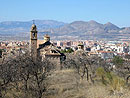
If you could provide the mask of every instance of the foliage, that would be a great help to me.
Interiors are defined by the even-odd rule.
[[[97,76],[101,77],[102,83],[105,84],[106,84],[106,82],[104,78],[105,76],[105,72],[103,68],[102,67],[98,67],[100,68],[97,68],[96,73]]]
[[[0,52],[2,52],[2,49],[0,49]]]
[[[71,53],[75,51],[71,48],[67,49],[65,49],[60,52],[62,53]]]
[[[5,52],[7,50],[3,49],[0,49],[0,52]]]
[[[97,67],[96,74],[101,77],[105,75],[105,71],[104,71],[103,67],[99,67],[98,69]]]
[[[115,56],[112,61],[115,65],[122,65],[124,61],[123,58],[122,58],[119,56]]]
[[[120,91],[123,86],[124,86],[125,82],[122,78],[118,77],[117,75],[111,74],[112,78],[108,78],[109,80],[109,84],[113,92],[116,91]]]
[[[101,77],[102,83],[110,87],[111,91],[115,92],[116,91],[120,91],[123,86],[125,85],[125,81],[123,79],[111,72],[109,72],[103,71],[105,70],[101,67],[97,68],[96,72],[97,76]]]

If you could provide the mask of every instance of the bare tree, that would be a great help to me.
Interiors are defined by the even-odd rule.
[[[93,78],[94,78],[96,74],[95,72],[97,68],[101,66],[105,69],[108,70],[109,64],[108,64],[102,59],[97,56],[88,56],[87,53],[83,52],[83,53],[72,54],[68,54],[66,58],[66,59],[63,64],[64,68],[75,68],[78,73],[81,77],[83,79],[85,76],[88,82],[90,79],[93,84],[94,82]]]
[[[14,62],[13,64],[14,60],[9,60],[11,61],[4,62],[0,65],[0,96],[3,97],[2,93],[1,92],[4,91],[5,93],[8,88],[8,84],[10,84],[12,82],[16,81],[17,78],[15,77],[19,77],[18,76],[17,72],[18,73],[16,69],[17,67],[17,66]]]
[[[17,55],[16,58],[9,58],[3,62],[0,66],[0,97],[2,97],[5,95],[1,92],[7,92],[8,89],[13,89],[15,86],[15,88],[20,90],[24,92],[25,92],[25,96],[31,92],[36,97],[41,98],[43,96],[43,92],[45,92],[47,86],[48,86],[45,81],[47,76],[48,76],[55,67],[55,65],[49,61],[50,60],[44,59],[42,62],[40,58],[38,58],[35,60],[31,57],[29,52],[21,55]],[[16,85],[20,83],[25,83],[22,85]],[[10,84],[12,85],[9,85]]]
[[[45,92],[48,85],[47,85],[45,81],[47,76],[51,73],[50,72],[54,67],[54,65],[46,59],[44,59],[41,63],[38,59],[36,62],[32,62],[33,64],[32,63],[33,66],[31,72],[31,78],[30,83],[31,81],[30,89],[34,91],[37,91],[35,93],[37,97],[38,95],[38,98],[41,98],[43,93],[44,92]]]

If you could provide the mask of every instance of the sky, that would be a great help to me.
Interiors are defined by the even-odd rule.
[[[104,24],[108,22],[110,22],[116,25],[121,27],[128,26],[130,27],[130,0],[0,0],[0,22],[5,21],[27,21],[39,19],[42,20],[55,20],[64,22],[69,23],[75,21],[87,21],[94,20],[100,23]]]

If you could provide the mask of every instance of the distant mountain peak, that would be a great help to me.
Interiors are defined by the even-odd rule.
[[[119,30],[120,28],[112,23],[110,22],[106,22],[108,23],[104,24],[104,28],[107,30],[113,30],[111,29],[115,30]]]
[[[69,24],[76,24],[83,23],[87,23],[84,21],[75,21]]]
[[[88,23],[93,24],[101,24],[99,23],[98,22],[94,20],[90,20],[89,22],[88,20]]]
[[[89,20],[91,21],[87,21],[90,23],[98,23],[94,20]]]
[[[100,25],[99,26],[103,25],[97,22],[98,21],[91,20],[87,22],[89,23],[87,24],[94,25],[98,25],[96,26]]]
[[[104,25],[115,25],[113,23],[109,22],[108,22]]]

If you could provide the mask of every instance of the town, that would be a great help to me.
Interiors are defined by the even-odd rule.
[[[89,55],[95,55],[100,57],[104,59],[111,59],[115,56],[120,56],[124,57],[126,56],[130,56],[130,42],[128,41],[101,41],[85,40],[82,40],[78,41],[52,41],[53,44],[61,51],[66,52],[70,50],[71,50],[70,53],[73,52],[79,51],[83,51],[87,53]],[[4,57],[15,54],[24,53],[24,50],[29,48],[29,40],[28,42],[22,41],[4,41],[0,42],[0,54],[1,60],[3,56]],[[43,40],[38,40],[37,46],[43,42]]]

